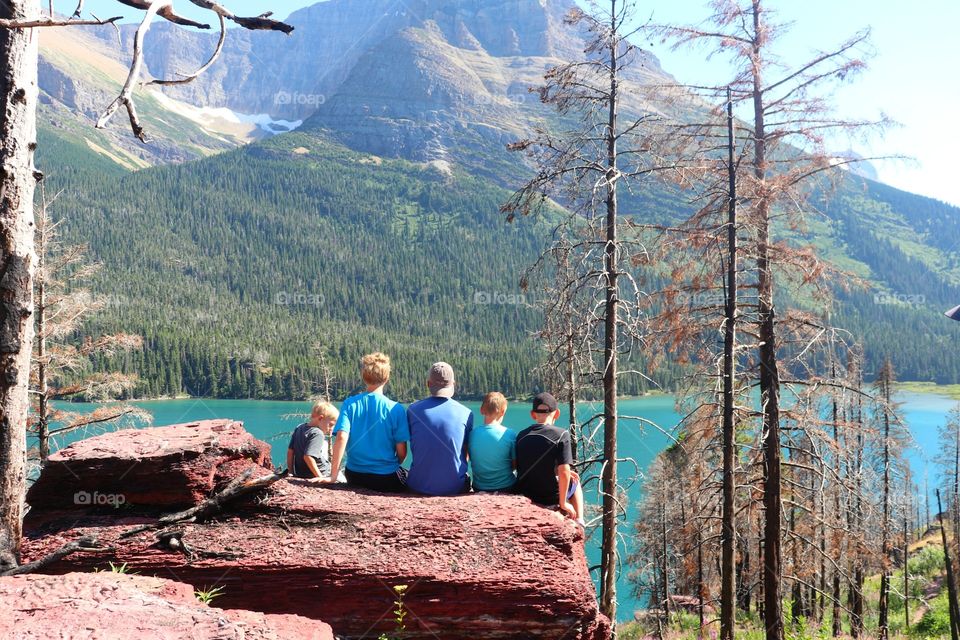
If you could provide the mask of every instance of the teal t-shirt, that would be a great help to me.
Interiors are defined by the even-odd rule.
[[[501,425],[475,425],[469,436],[468,448],[473,476],[473,485],[475,489],[483,491],[498,491],[512,488],[517,480],[512,463],[515,459],[516,432]]]
[[[379,393],[366,392],[347,398],[341,407],[339,417],[333,431],[334,436],[341,431],[349,433],[346,451],[346,468],[354,472],[384,475],[396,472],[400,465],[396,455],[396,444],[409,441],[409,430],[404,406]]]

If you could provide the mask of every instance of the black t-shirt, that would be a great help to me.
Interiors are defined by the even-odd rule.
[[[573,464],[573,458],[569,431],[553,425],[535,424],[520,432],[516,440],[517,480],[516,488],[519,492],[540,504],[559,504],[559,496],[556,466],[563,464]]]
[[[293,450],[293,467],[291,471],[294,476],[300,478],[312,478],[313,475],[303,459],[304,454],[312,456],[315,460],[322,477],[328,476],[331,470],[325,434],[317,427],[310,426],[307,422],[298,426],[293,432],[288,448]]]

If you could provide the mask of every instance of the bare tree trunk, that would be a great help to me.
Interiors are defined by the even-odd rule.
[[[883,479],[882,484],[883,500],[881,530],[881,545],[882,549],[881,564],[881,576],[878,609],[878,640],[884,640],[888,637],[889,615],[890,562],[891,551],[890,546],[890,459],[890,413],[889,404],[891,400],[892,368],[889,359],[883,365],[880,379],[883,403]]]
[[[854,519],[855,524],[854,533],[857,544],[854,560],[853,582],[851,586],[851,614],[850,618],[851,636],[858,638],[862,635],[864,627],[864,596],[863,592],[865,577],[862,543],[864,534],[863,517],[863,489],[862,477],[864,440],[863,426],[862,398],[858,395],[856,416],[856,425],[857,435],[855,451],[855,473],[854,494],[855,498]],[[860,389],[859,377],[857,389]]]
[[[841,577],[839,567],[842,556],[839,542],[834,542],[833,557],[834,562],[832,592],[832,618],[831,633],[832,637],[839,637],[842,631],[841,608],[840,604],[841,594]],[[833,438],[837,451],[836,456],[834,490],[834,522],[837,529],[841,528],[841,486],[840,482],[841,472],[841,459],[838,414],[838,403],[835,395],[832,404]],[[836,377],[835,366],[833,376]]]
[[[904,516],[903,525],[903,566],[904,588],[904,604],[905,628],[908,632],[910,628],[909,596],[910,589],[908,565],[909,551],[908,524],[907,516]]]
[[[618,360],[617,361],[619,294],[618,290],[619,250],[617,235],[617,191],[618,153],[617,149],[618,87],[618,39],[613,39],[610,48],[608,119],[606,135],[607,151],[606,240],[604,255],[604,264],[606,285],[605,302],[605,324],[603,364],[604,418],[604,462],[602,478],[602,525],[600,609],[612,621],[616,620],[617,599],[616,590],[617,558],[617,437],[618,415],[617,380]],[[611,0],[611,28],[618,18],[617,0]]]
[[[48,238],[49,220],[46,215],[46,202],[42,201],[44,209],[37,227],[37,269],[35,274],[36,320],[35,326],[37,355],[36,359],[37,383],[36,393],[38,397],[37,416],[36,415],[39,456],[41,464],[45,463],[49,455],[49,390],[46,361],[47,354],[46,297],[46,283],[45,266]]]
[[[937,497],[938,517],[940,526],[942,543],[944,548],[948,588],[949,610],[949,614],[951,626],[951,636],[952,640],[960,640],[960,600],[958,600],[958,595],[957,586],[953,570],[943,518],[943,512],[939,489],[937,489]]]
[[[758,294],[760,387],[762,414],[764,476],[764,554],[763,558],[764,616],[767,640],[784,640],[780,579],[782,574],[781,545],[781,447],[780,438],[779,377],[776,340],[776,317],[773,298],[774,286],[769,243],[770,202],[762,196],[756,203],[758,231],[757,246]],[[752,74],[754,118],[754,151],[753,166],[755,178],[762,184],[767,178],[766,146],[762,68],[762,40],[766,30],[761,20],[761,0],[753,0],[754,41]]]
[[[727,91],[728,164],[728,197],[726,299],[724,326],[722,448],[723,463],[722,488],[722,525],[721,540],[722,548],[721,571],[721,625],[720,640],[733,640],[735,623],[735,597],[736,583],[734,546],[735,542],[734,518],[735,514],[735,483],[734,472],[735,450],[734,390],[737,293],[737,268],[738,264],[737,239],[736,168],[734,161],[734,126],[733,109],[730,87]]]
[[[952,506],[953,516],[953,525],[954,543],[958,553],[960,553],[960,421],[955,426],[955,444],[953,498]]]
[[[36,139],[37,72],[38,52],[37,33],[30,29],[0,29],[0,243],[0,381],[0,572],[18,566],[22,528],[23,500],[25,488],[26,422],[28,410],[28,391],[33,333],[33,308],[32,291],[34,266],[33,198],[37,177],[33,162]],[[35,19],[40,15],[38,0],[7,0],[0,3],[0,19]]]
[[[702,525],[698,519],[697,530],[697,571],[698,587],[697,591],[698,597],[698,615],[701,634],[705,628],[705,602],[706,592],[704,580],[703,547],[703,536]]]
[[[669,572],[666,518],[666,504],[665,485],[664,488],[660,511],[661,517],[661,570],[663,597],[663,603],[665,625],[669,627],[670,619]]]

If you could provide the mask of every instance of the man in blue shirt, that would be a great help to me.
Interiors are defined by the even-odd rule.
[[[473,422],[472,412],[453,398],[455,384],[453,368],[445,362],[437,362],[431,368],[427,384],[431,393],[430,397],[413,404],[406,410],[413,458],[407,480],[408,487],[413,491],[427,495],[454,495],[470,489],[467,460],[467,445]]]
[[[348,398],[343,404],[333,432],[335,439],[332,458],[331,482],[335,482],[346,454],[345,476],[349,484],[383,492],[402,492],[406,490],[405,470],[400,466],[407,454],[407,443],[410,439],[404,406],[384,396],[383,389],[390,377],[390,358],[381,352],[365,356],[361,361],[361,376],[367,387],[366,392]]]

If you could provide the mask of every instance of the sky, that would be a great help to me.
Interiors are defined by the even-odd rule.
[[[956,155],[960,146],[960,124],[957,119],[960,96],[960,40],[955,33],[960,21],[960,0],[919,0],[910,4],[894,0],[769,0],[779,20],[794,23],[790,32],[781,42],[780,54],[786,64],[803,62],[815,51],[829,50],[863,28],[871,28],[870,46],[861,51],[868,56],[868,69],[833,93],[838,116],[874,120],[883,114],[899,124],[864,140],[837,140],[837,153],[850,149],[865,157],[904,156],[910,159],[874,162],[880,180],[893,186],[960,206],[960,164]],[[724,59],[717,58],[707,61],[704,51],[673,51],[667,46],[649,42],[644,44],[658,56],[664,69],[686,84],[709,84],[722,81],[728,74]],[[650,15],[654,22],[696,24],[707,15],[705,0],[641,0],[638,11],[644,16]],[[257,15],[271,9],[281,19],[312,0],[224,0],[224,4],[239,15]],[[101,17],[121,15],[130,20],[139,18],[140,12],[110,0],[87,0],[86,9]],[[185,0],[173,0],[177,11],[193,17],[203,17],[203,12]]]

